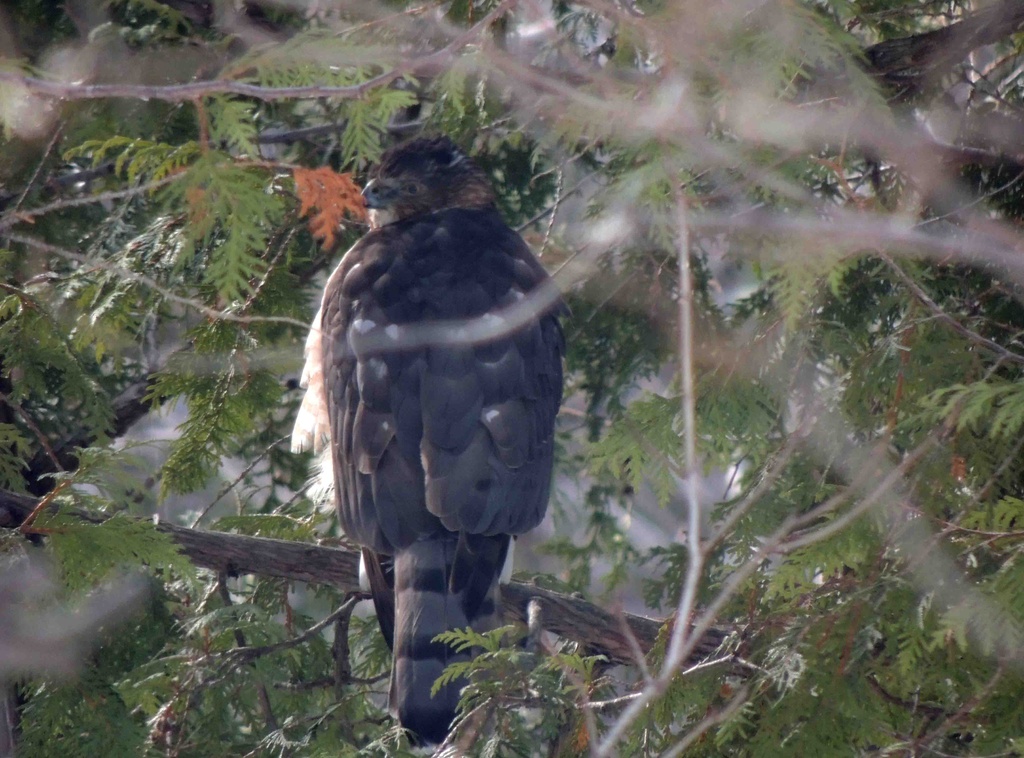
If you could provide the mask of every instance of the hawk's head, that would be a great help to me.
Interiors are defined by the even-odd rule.
[[[485,208],[493,206],[495,201],[494,192],[484,172],[447,137],[412,140],[385,152],[377,168],[372,173],[363,193],[371,218],[371,225],[375,227],[410,217],[450,208]]]

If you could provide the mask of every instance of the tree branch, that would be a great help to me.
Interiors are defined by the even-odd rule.
[[[256,683],[257,696],[261,710],[267,723],[266,726],[268,731],[278,731],[280,727],[273,710],[266,684],[257,678]],[[238,657],[251,663],[258,657],[262,648],[249,647],[244,634],[241,629],[236,628],[233,633],[238,647],[233,651]],[[226,608],[233,605],[227,585],[225,576],[222,572],[217,578],[217,590]]]
[[[162,523],[156,529],[171,536],[195,565],[230,575],[246,574],[295,581],[333,585],[343,592],[359,592],[358,571],[359,554],[357,550],[211,531],[203,531]],[[530,599],[536,599],[542,606],[545,627],[551,632],[584,645],[590,653],[606,655],[612,663],[635,665],[635,657],[618,616],[582,599],[517,582],[502,587],[503,611],[507,620],[526,624]],[[0,489],[0,527],[15,528],[39,504],[37,499]],[[645,654],[650,652],[657,640],[664,621],[631,614],[622,614],[630,632]],[[693,663],[705,659],[717,649],[729,630],[715,628],[709,631],[696,646],[689,658]],[[61,511],[95,523],[104,520],[82,511],[65,508]]]
[[[1024,28],[1024,4],[1017,0],[1005,0],[972,14],[960,21],[945,27],[903,38],[887,40],[869,47],[864,51],[870,71],[895,90],[896,99],[906,99],[919,93],[928,83],[967,57],[969,53],[979,47],[999,41]]]
[[[478,22],[457,36],[448,44],[433,53],[401,61],[391,69],[358,84],[343,86],[314,85],[285,87],[270,87],[233,80],[209,80],[170,85],[114,84],[86,84],[53,81],[11,72],[0,72],[0,81],[20,87],[36,95],[61,100],[89,100],[113,98],[126,98],[172,102],[191,102],[203,97],[218,94],[231,94],[245,96],[264,101],[322,98],[353,99],[362,98],[373,89],[387,85],[403,76],[441,71],[457,54],[460,50],[475,39],[492,23],[507,12],[516,4],[515,0],[504,0]]]
[[[954,331],[969,341],[990,351],[1002,359],[1019,365],[1024,364],[1024,355],[1009,350],[998,343],[970,329],[944,310],[929,296],[927,292],[902,269],[891,256],[883,252],[879,252],[878,257],[885,262],[897,277],[926,308],[932,313],[933,317],[950,327]]]

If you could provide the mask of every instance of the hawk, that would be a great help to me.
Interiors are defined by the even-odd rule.
[[[454,682],[431,696],[431,688],[447,664],[470,656],[432,639],[443,631],[468,627],[484,632],[499,625],[499,578],[510,552],[511,538],[535,527],[544,517],[551,484],[555,419],[561,401],[564,340],[559,320],[564,307],[550,278],[520,236],[501,219],[487,174],[447,138],[417,139],[386,152],[362,193],[371,216],[371,230],[346,253],[328,281],[306,345],[302,385],[308,387],[291,438],[293,450],[323,449],[324,476],[333,488],[341,528],[362,547],[361,573],[367,578],[381,629],[394,654],[389,699],[391,710],[417,742],[441,743],[451,727],[463,682]]]

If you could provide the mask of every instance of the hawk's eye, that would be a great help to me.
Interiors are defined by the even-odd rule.
[[[419,190],[419,186],[414,183],[408,183],[404,185],[404,191],[409,194],[417,194]]]

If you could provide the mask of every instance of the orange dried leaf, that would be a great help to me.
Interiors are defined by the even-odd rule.
[[[573,742],[575,751],[582,753],[587,752],[589,747],[589,736],[585,722],[581,719],[576,727],[576,731]]]
[[[327,248],[334,244],[336,232],[346,217],[365,220],[366,212],[360,190],[353,180],[351,174],[340,174],[327,167],[315,169],[296,168],[293,172],[297,195],[300,201],[300,216],[309,216],[309,230]]]

